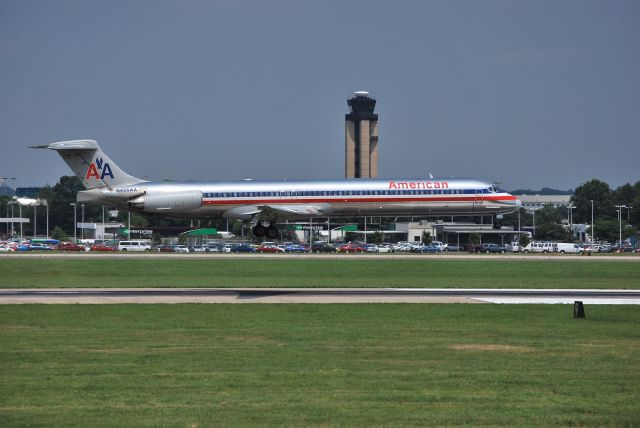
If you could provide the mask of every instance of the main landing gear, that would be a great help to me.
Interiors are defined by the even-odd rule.
[[[267,227],[263,226],[263,225],[259,223],[252,228],[253,234],[256,237],[261,238],[266,236],[270,239],[274,239],[278,237],[279,233],[277,228],[271,224]]]

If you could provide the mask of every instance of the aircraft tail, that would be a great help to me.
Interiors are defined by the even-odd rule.
[[[31,146],[34,148],[51,149],[57,151],[81,181],[86,189],[101,188],[138,183],[145,181],[129,175],[123,171],[108,157],[103,153],[96,141],[90,140],[74,140],[70,141],[57,142],[46,145],[36,146]]]

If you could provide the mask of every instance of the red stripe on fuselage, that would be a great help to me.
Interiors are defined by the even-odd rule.
[[[438,197],[420,198],[412,197],[358,198],[327,198],[319,197],[316,199],[293,197],[289,199],[243,199],[239,198],[209,199],[204,199],[203,203],[209,205],[256,205],[279,204],[296,204],[319,203],[360,203],[364,202],[375,203],[416,202],[471,202],[494,201],[511,201],[516,199],[513,195],[498,196],[477,196],[471,195],[466,197],[455,196],[449,197]]]

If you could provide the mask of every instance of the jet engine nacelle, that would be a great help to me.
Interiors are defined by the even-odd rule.
[[[202,206],[202,192],[198,191],[175,191],[173,192],[149,193],[133,198],[127,202],[134,208],[139,209],[145,212],[166,212],[168,211],[183,212],[194,210]]]

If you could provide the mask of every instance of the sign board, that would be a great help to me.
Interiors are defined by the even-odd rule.
[[[314,231],[320,231],[325,230],[327,229],[326,225],[295,225],[295,230],[302,231],[307,231],[311,229]]]

